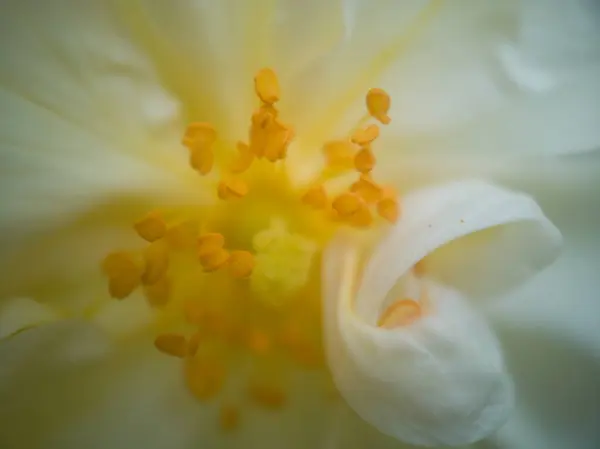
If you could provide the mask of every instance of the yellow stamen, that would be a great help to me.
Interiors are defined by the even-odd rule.
[[[201,358],[197,357],[187,359],[184,368],[186,383],[192,394],[199,400],[207,400],[216,395],[221,391],[226,375],[226,370],[222,363],[216,359],[210,358]]]
[[[143,251],[143,255],[145,263],[145,269],[141,279],[144,284],[149,285],[155,284],[166,272],[168,269],[169,263],[168,248],[166,243],[162,241],[156,241],[147,246]]]
[[[227,432],[235,430],[239,427],[240,417],[240,413],[238,408],[234,406],[230,405],[226,405],[221,408],[219,415],[219,419],[220,427],[223,431]]]
[[[332,207],[343,217],[348,217],[352,215],[358,211],[361,207],[361,200],[359,196],[354,193],[349,192],[345,192],[336,197],[332,203]]]
[[[368,145],[372,143],[379,135],[379,126],[373,124],[363,129],[360,129],[354,132],[351,137],[351,141],[356,144],[362,146]]]
[[[391,100],[389,95],[383,89],[375,88],[371,88],[367,94],[366,99],[366,104],[370,115],[385,125],[390,124],[391,118],[387,115],[391,105]]]
[[[189,124],[182,141],[183,145],[191,150],[194,149],[209,150],[215,142],[217,138],[217,133],[215,128],[209,123],[199,122]]]
[[[191,220],[176,224],[168,228],[164,239],[171,249],[182,250],[191,248],[195,245],[199,227],[198,222]]]
[[[153,242],[161,238],[165,235],[167,227],[165,222],[161,215],[157,212],[152,212],[134,224],[134,228],[140,237],[149,242]]]
[[[354,155],[356,151],[350,141],[340,140],[338,141],[334,141],[328,142],[324,145],[323,152],[326,158],[326,164],[333,169],[346,170],[354,167]]]
[[[237,178],[230,178],[221,181],[218,185],[217,193],[220,199],[225,200],[236,198],[238,199],[244,197],[248,192],[248,187],[246,183],[242,180]]]
[[[198,238],[198,248],[197,253],[199,257],[203,257],[217,252],[223,248],[225,243],[225,239],[223,235],[219,233],[208,233],[203,235]]]
[[[362,197],[367,203],[373,203],[379,201],[383,196],[383,188],[373,181],[373,179],[368,175],[361,175],[358,181],[351,185],[350,190],[355,193]]]
[[[278,79],[274,71],[269,68],[264,68],[259,71],[255,77],[255,91],[258,97],[265,103],[270,105],[277,102],[280,98],[280,91]]]
[[[166,354],[182,358],[186,356],[187,352],[187,343],[185,337],[181,335],[173,333],[165,333],[157,336],[154,342],[156,348],[160,351]]]
[[[231,252],[229,262],[229,269],[233,277],[238,278],[245,278],[251,275],[256,263],[253,255],[248,251],[237,250]]]
[[[193,148],[190,152],[190,165],[202,175],[207,175],[212,170],[214,163],[214,155],[211,149],[207,149]]]
[[[367,228],[371,226],[373,222],[373,216],[367,205],[363,202],[361,202],[357,211],[351,215],[348,219],[349,223],[354,226],[360,228]]]
[[[316,209],[321,209],[326,207],[327,203],[327,195],[325,190],[322,184],[318,184],[313,186],[303,195],[301,199],[303,203],[312,207]]]
[[[154,284],[144,286],[144,291],[146,299],[149,305],[153,307],[164,307],[169,301],[171,293],[171,281],[166,275],[157,280]]]
[[[274,119],[269,125],[267,129],[267,135],[264,150],[264,157],[268,159],[270,162],[274,162],[285,157],[287,151],[287,147],[293,138],[293,130],[277,119]]]
[[[368,173],[373,170],[376,161],[375,156],[370,147],[362,147],[356,154],[354,159],[354,163],[356,170],[364,174]]]
[[[413,323],[422,316],[420,304],[415,301],[410,299],[403,299],[395,302],[389,306],[379,319],[378,326],[387,329],[393,329],[399,327],[407,326]]]
[[[251,165],[254,159],[255,155],[250,149],[249,145],[242,142],[237,142],[238,155],[231,165],[230,169],[232,173],[241,173],[246,171]]]
[[[109,279],[109,292],[112,298],[123,299],[130,295],[140,284],[143,271],[143,264],[130,253],[122,251],[109,254],[104,260],[102,266],[103,271]]]
[[[206,272],[210,272],[215,271],[223,267],[229,261],[230,253],[224,249],[220,249],[216,251],[206,255],[200,257],[200,262]]]
[[[377,210],[379,215],[383,218],[392,223],[395,223],[398,219],[400,215],[400,207],[397,200],[393,198],[385,198],[377,203]]]

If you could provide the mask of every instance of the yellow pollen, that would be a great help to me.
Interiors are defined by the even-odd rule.
[[[359,204],[358,210],[353,213],[348,219],[349,223],[358,228],[367,228],[371,226],[373,222],[373,215],[366,204],[362,200]]]
[[[122,251],[109,254],[104,260],[102,266],[103,272],[109,279],[109,292],[112,298],[123,299],[130,295],[140,284],[143,271],[143,263],[138,260],[130,253]]]
[[[196,122],[189,125],[182,140],[183,145],[191,150],[193,149],[210,150],[217,138],[217,133],[215,128],[211,124],[207,123]]]
[[[194,148],[190,150],[190,165],[202,175],[207,175],[212,170],[214,163],[214,155],[211,149],[206,149]]]
[[[378,326],[387,329],[393,329],[399,327],[407,326],[413,323],[422,316],[421,308],[418,302],[410,299],[403,299],[395,302],[389,306],[379,319]]]
[[[303,195],[301,199],[303,203],[312,207],[316,209],[321,209],[327,207],[327,195],[325,190],[322,184],[318,184],[313,186]]]
[[[217,252],[223,248],[225,244],[225,239],[223,235],[219,233],[208,233],[199,237],[197,242],[198,246],[197,253],[199,257],[203,257]]]
[[[227,250],[223,249],[218,249],[217,251],[210,253],[206,255],[200,256],[200,262],[203,267],[205,272],[210,272],[215,271],[219,269],[229,262],[230,254]]]
[[[220,181],[217,191],[219,198],[223,200],[234,199],[238,199],[244,197],[248,192],[248,187],[246,183],[242,180],[237,178],[231,178],[224,180]]]
[[[354,156],[356,151],[351,142],[342,140],[327,142],[322,149],[326,159],[326,163],[331,169],[346,170],[354,168]]]
[[[229,269],[233,277],[238,278],[245,278],[249,277],[252,273],[256,264],[254,257],[249,251],[237,250],[231,252],[229,260]]]
[[[280,98],[280,91],[278,79],[274,71],[269,68],[264,68],[259,71],[255,77],[255,91],[258,97],[265,103],[270,105],[276,103]]]
[[[361,199],[357,194],[349,192],[345,192],[336,197],[332,203],[332,207],[343,217],[349,217],[357,212],[361,209]]]
[[[238,142],[237,147],[238,151],[238,155],[231,165],[230,169],[232,173],[236,173],[237,174],[242,173],[249,169],[254,159],[255,155],[250,149],[249,145],[242,142]]]
[[[238,408],[234,406],[230,405],[226,405],[221,408],[219,415],[219,419],[220,427],[224,432],[228,432],[236,429],[239,427],[240,419],[240,413]]]
[[[162,334],[157,336],[154,342],[156,348],[160,351],[166,354],[173,356],[182,358],[187,355],[187,343],[185,337],[181,335],[172,333]]]
[[[400,213],[400,207],[397,200],[394,198],[385,198],[377,203],[377,210],[379,215],[383,218],[392,223],[394,223],[398,220]]]
[[[383,188],[376,183],[374,181],[369,175],[361,175],[358,181],[351,185],[350,190],[355,193],[361,197],[368,203],[373,203],[378,201],[382,199],[383,195]]]
[[[390,124],[391,118],[386,114],[388,114],[391,104],[390,96],[382,89],[378,88],[373,88],[368,91],[366,98],[366,104],[370,115],[385,125]]]
[[[166,232],[166,223],[158,212],[152,212],[145,217],[134,224],[134,228],[140,237],[149,242],[153,242],[163,237]]]
[[[356,144],[363,146],[371,144],[379,135],[379,127],[373,123],[364,129],[360,129],[354,132],[351,137],[351,141]]]
[[[356,170],[364,174],[371,172],[373,170],[376,160],[371,148],[367,146],[360,149],[356,154],[354,159],[354,163]]]

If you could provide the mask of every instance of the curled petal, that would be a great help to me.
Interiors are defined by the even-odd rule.
[[[413,265],[446,243],[489,228],[494,228],[495,232],[481,240],[477,251],[467,251],[462,259],[445,258],[449,264],[483,265],[490,273],[487,279],[496,279],[489,291],[495,292],[515,285],[553,260],[560,245],[560,234],[544,216],[532,199],[480,182],[463,182],[417,192],[405,198],[406,213],[370,257],[360,277],[358,272],[359,260],[358,250],[342,240],[328,248],[324,263],[325,333],[328,359],[337,388],[359,415],[384,433],[410,443],[430,446],[468,444],[488,436],[507,421],[513,404],[513,386],[505,366],[498,341],[484,318],[460,289],[433,279],[431,275],[414,274]],[[419,304],[423,314],[415,320],[393,326],[381,326],[381,321],[396,300],[409,297]]]

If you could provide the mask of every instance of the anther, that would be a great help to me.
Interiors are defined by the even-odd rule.
[[[356,194],[349,192],[345,192],[336,197],[332,203],[332,207],[343,217],[348,217],[355,213],[359,210],[361,206],[361,202],[360,198]]]
[[[211,149],[193,148],[190,152],[190,165],[197,171],[202,175],[207,175],[212,170],[214,163],[214,155]]]
[[[199,237],[197,242],[198,244],[198,256],[203,257],[217,252],[223,248],[225,243],[225,239],[223,235],[219,233],[207,233]]]
[[[145,268],[141,278],[142,282],[146,285],[150,285],[154,284],[165,274],[168,269],[169,263],[169,259],[168,248],[165,242],[161,241],[156,241],[147,246],[143,251],[143,256],[145,263]]]
[[[264,157],[268,159],[270,162],[274,162],[284,157],[287,150],[287,146],[291,141],[293,137],[293,131],[276,118],[267,128],[267,135],[264,150]]]
[[[341,140],[339,141],[333,141],[326,143],[323,147],[323,152],[325,156],[327,165],[331,168],[343,170],[353,168],[354,164],[354,160],[355,150],[352,144],[348,141]]]
[[[171,280],[166,276],[162,276],[160,279],[151,285],[144,285],[144,293],[147,301],[150,306],[159,308],[165,306],[169,301],[171,293]]]
[[[109,292],[112,298],[123,299],[130,295],[139,285],[143,271],[143,264],[139,261],[131,254],[123,251],[110,254],[105,258],[102,264],[102,270],[109,279]]]
[[[241,173],[247,170],[251,165],[254,159],[255,155],[250,149],[249,145],[242,142],[237,143],[238,154],[235,159],[231,165],[230,169],[232,173]]]
[[[255,91],[260,100],[270,105],[278,101],[280,97],[280,90],[277,77],[274,71],[269,68],[262,68],[256,75],[254,80],[255,82]]]
[[[134,228],[140,237],[149,242],[153,242],[161,238],[165,235],[167,227],[165,222],[159,212],[153,212],[134,223]]]
[[[256,264],[255,259],[251,252],[245,251],[237,250],[231,252],[229,260],[229,264],[228,268],[233,277],[238,278],[245,278],[250,276]]]
[[[403,299],[395,302],[389,306],[379,319],[378,326],[387,329],[393,329],[395,328],[409,325],[413,323],[422,316],[421,308],[418,302],[411,299]]]
[[[248,192],[248,187],[246,183],[242,180],[237,178],[230,178],[232,179],[223,180],[219,182],[217,190],[218,196],[220,199],[225,200],[237,198],[238,199],[244,197]]]
[[[378,88],[374,88],[369,90],[366,97],[366,104],[370,115],[385,125],[390,124],[391,118],[387,114],[390,108],[391,104],[390,96],[382,89]]]
[[[157,336],[154,342],[155,347],[160,351],[166,354],[182,358],[186,356],[187,352],[187,343],[185,337],[181,335],[172,333],[165,333]]]
[[[351,137],[351,141],[356,144],[362,146],[367,145],[374,141],[379,135],[379,126],[373,124],[363,129],[360,129],[354,132]]]
[[[200,149],[209,150],[210,148],[215,142],[217,138],[217,133],[215,128],[210,123],[200,122],[196,122],[188,125],[182,141],[183,145],[190,149]]]
[[[376,160],[374,155],[370,147],[362,147],[356,154],[354,159],[354,163],[355,167],[359,172],[363,173],[368,173],[373,170]]]
[[[310,206],[316,209],[321,209],[327,207],[327,195],[324,186],[320,183],[309,188],[309,190],[302,196],[301,201],[305,204]]]
[[[350,188],[351,191],[354,192],[360,196],[368,203],[373,203],[379,201],[383,196],[383,188],[376,183],[369,175],[362,174],[357,182],[353,183]]]
[[[206,359],[196,357],[187,359],[184,370],[187,386],[195,397],[200,400],[206,400],[212,398],[221,391],[226,374],[225,367],[218,360]]]
[[[230,255],[228,251],[224,249],[220,249],[216,251],[204,256],[200,256],[200,262],[203,267],[205,272],[212,272],[217,270],[223,267],[229,261]]]
[[[377,203],[377,211],[380,216],[389,222],[394,223],[398,220],[400,213],[400,208],[397,200],[393,198],[388,198],[383,199]]]
[[[359,206],[358,210],[349,217],[348,218],[349,223],[353,226],[360,228],[366,228],[372,225],[373,221],[373,216],[367,205],[363,201]]]
[[[191,220],[178,223],[167,229],[165,237],[165,240],[172,249],[179,250],[191,248],[195,245],[198,233],[199,224],[195,221]]]

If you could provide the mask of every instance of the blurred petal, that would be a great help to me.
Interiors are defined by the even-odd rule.
[[[409,326],[390,329],[377,328],[361,315],[354,312],[352,292],[354,256],[339,246],[330,248],[325,267],[325,326],[328,360],[337,387],[353,409],[362,417],[384,433],[409,443],[429,446],[470,444],[490,434],[505,422],[512,406],[512,385],[505,369],[497,341],[486,323],[459,293],[431,283],[427,284],[432,313]]]
[[[558,255],[561,243],[560,233],[548,220],[532,198],[476,180],[468,180],[445,184],[414,191],[402,198],[402,217],[381,241],[365,268],[363,282],[357,294],[356,306],[360,315],[375,323],[381,310],[381,303],[401,277],[408,273],[413,266],[427,256],[425,265],[430,276],[438,278],[464,292],[482,297],[499,294],[516,286],[551,263]]]
[[[3,303],[0,309],[0,340],[28,328],[33,327],[46,322],[50,322],[59,319],[59,315],[56,311],[29,298],[11,298]]]

